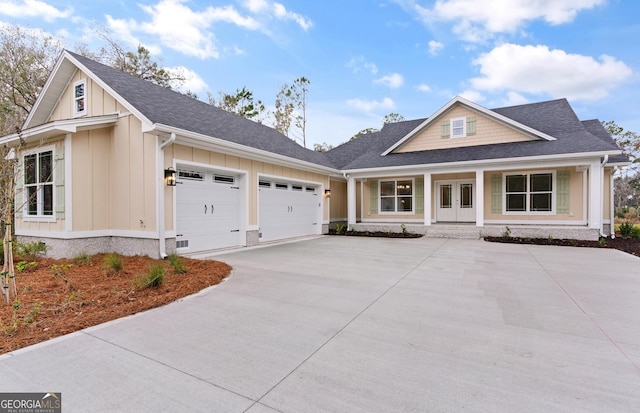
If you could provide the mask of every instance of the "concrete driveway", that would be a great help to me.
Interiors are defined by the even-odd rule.
[[[234,265],[234,276],[219,286],[169,306],[96,327],[0,357],[0,391],[62,392],[63,411],[210,412],[288,412],[565,411],[637,411],[640,404],[640,259],[614,250],[496,244],[473,240],[420,239],[399,240],[338,237],[321,238],[231,253],[214,257]]]

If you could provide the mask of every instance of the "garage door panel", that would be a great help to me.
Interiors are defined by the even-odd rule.
[[[176,193],[177,221],[177,245],[180,251],[193,252],[237,246],[241,244],[240,235],[240,191],[238,186],[214,182],[211,173],[201,172],[204,178],[200,180],[179,180]]]
[[[292,189],[293,185],[289,185],[288,189],[268,188],[259,188],[259,221],[261,237],[261,242],[309,235],[318,233],[318,217],[320,209],[318,201],[317,191],[312,192],[303,187],[301,191]]]

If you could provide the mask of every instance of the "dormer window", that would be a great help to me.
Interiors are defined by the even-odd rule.
[[[86,101],[86,80],[82,80],[74,83],[73,88],[73,93],[74,103],[73,101],[74,109],[74,115],[76,117],[85,115],[87,110]]]
[[[451,137],[454,138],[465,137],[466,135],[466,118],[457,118],[455,119],[451,119]]]

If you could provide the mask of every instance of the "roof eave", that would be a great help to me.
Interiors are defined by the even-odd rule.
[[[398,171],[418,169],[438,169],[450,167],[471,167],[485,164],[498,165],[504,165],[508,164],[530,162],[553,161],[564,159],[580,159],[593,158],[599,160],[602,156],[609,155],[619,155],[622,151],[615,151],[593,152],[588,152],[567,154],[544,155],[507,158],[497,158],[478,160],[420,164],[378,167],[351,169],[344,169],[343,172],[349,174],[369,173]]]
[[[155,123],[151,129],[145,132],[152,133],[174,133],[178,136],[201,143],[201,144],[210,148],[214,147],[217,149],[236,156],[269,162],[289,165],[293,165],[299,168],[324,174],[337,175],[341,174],[340,170],[322,165],[259,149],[232,142],[222,139],[162,124]]]

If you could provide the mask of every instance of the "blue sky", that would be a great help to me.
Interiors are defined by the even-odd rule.
[[[15,24],[30,29],[40,29],[61,40],[66,48],[73,50],[79,42],[95,49],[102,45],[95,28],[106,27],[115,41],[132,51],[139,43],[152,50],[165,66],[182,70],[190,79],[186,87],[205,101],[208,91],[216,98],[220,91],[231,93],[245,86],[270,107],[282,85],[302,76],[309,79],[307,147],[323,142],[335,145],[345,141],[362,128],[381,126],[383,116],[393,111],[409,119],[428,117],[457,94],[488,108],[567,97],[581,119],[614,120],[626,129],[640,132],[640,48],[637,43],[640,38],[640,2],[629,0],[345,0],[341,1],[279,0],[140,0],[136,1],[0,0],[0,24]]]

